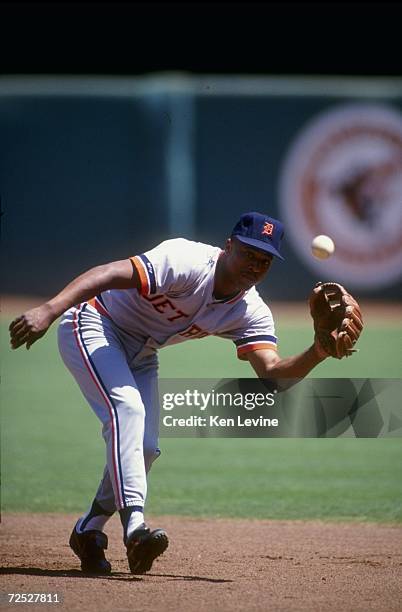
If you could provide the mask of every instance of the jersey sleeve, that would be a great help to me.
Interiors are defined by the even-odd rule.
[[[272,314],[269,308],[257,293],[258,299],[253,297],[252,303],[247,305],[247,308],[238,327],[220,334],[219,335],[224,338],[231,339],[234,343],[237,351],[237,355],[240,360],[247,360],[247,354],[253,351],[264,349],[277,350],[277,338]]]
[[[177,291],[184,290],[187,285],[193,283],[193,278],[196,273],[196,258],[191,247],[191,242],[184,239],[178,239],[166,240],[154,248],[139,255],[136,255],[130,258],[138,273],[141,284],[140,291],[141,295],[147,296],[161,293],[166,294],[172,291]]]

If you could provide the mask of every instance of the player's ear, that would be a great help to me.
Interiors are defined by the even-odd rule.
[[[232,251],[233,247],[233,242],[231,238],[226,239],[225,248],[224,250],[226,254],[228,254]]]

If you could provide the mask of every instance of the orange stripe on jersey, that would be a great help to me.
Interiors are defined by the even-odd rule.
[[[110,315],[107,311],[98,300],[95,297],[87,301],[88,304],[94,308],[101,314],[111,319]]]
[[[241,347],[237,348],[237,355],[239,359],[244,359],[244,355],[249,352],[252,352],[257,350],[266,349],[277,350],[277,346],[275,343],[263,342],[258,343],[251,343]]]
[[[136,256],[130,258],[138,273],[140,279],[141,285],[140,293],[145,296],[149,295],[150,291],[150,285],[149,287],[148,277],[145,271],[141,260]]]

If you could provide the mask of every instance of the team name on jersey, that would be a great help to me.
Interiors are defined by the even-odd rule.
[[[180,309],[168,298],[164,295],[150,296],[143,295],[142,297],[147,300],[156,311],[161,314],[170,315],[165,318],[170,322],[176,321],[182,319],[190,317]],[[205,331],[197,325],[193,323],[187,328],[181,332],[178,334],[187,338],[202,338],[209,335],[209,333]]]

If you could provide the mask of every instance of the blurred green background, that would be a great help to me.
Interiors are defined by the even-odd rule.
[[[289,519],[352,520],[394,522],[402,522],[402,438],[362,439],[349,438],[327,439],[172,439],[161,438],[162,457],[153,465],[149,481],[148,510],[149,514],[176,514],[192,516],[220,516]],[[105,452],[100,423],[84,400],[75,382],[62,363],[56,344],[56,325],[28,351],[21,349],[12,352],[8,345],[8,324],[11,319],[4,316],[1,328],[2,368],[1,404],[2,408],[2,511],[63,512],[82,512],[87,508],[95,492],[103,469]],[[400,378],[402,360],[401,325],[389,322],[387,326],[367,326],[359,342],[360,352],[339,362],[329,358],[311,373],[311,377],[368,378]],[[250,377],[254,375],[248,363],[239,361],[231,342],[208,338],[164,349],[160,354],[160,376],[168,378],[217,378]],[[280,354],[284,356],[300,352],[311,343],[312,332],[310,324],[285,319],[281,322],[279,317]]]

